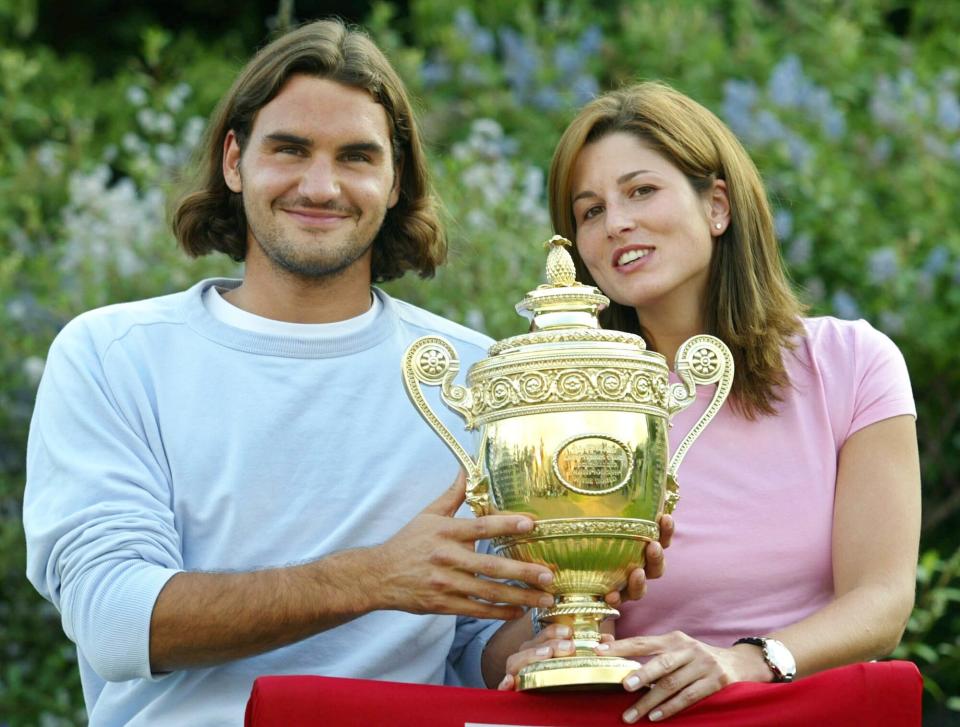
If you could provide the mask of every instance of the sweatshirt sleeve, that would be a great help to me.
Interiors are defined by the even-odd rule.
[[[109,682],[152,677],[149,662],[149,628],[154,602],[168,579],[182,569],[179,536],[174,526],[169,479],[155,438],[147,434],[148,395],[128,366],[108,374],[103,362],[109,346],[99,347],[83,317],[66,326],[51,348],[39,390],[29,433],[23,517],[27,544],[27,576],[39,592],[60,611],[64,630],[98,675]],[[124,389],[123,406],[114,392]]]
[[[448,654],[445,681],[446,686],[460,686],[480,688],[486,688],[482,673],[482,656],[488,642],[505,622],[499,620],[481,619],[458,615],[454,640]],[[476,551],[491,555],[497,555],[488,539],[476,542]],[[458,514],[459,517],[472,517],[465,505]]]

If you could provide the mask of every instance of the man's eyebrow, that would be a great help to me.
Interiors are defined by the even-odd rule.
[[[283,143],[288,143],[306,147],[311,147],[314,143],[308,138],[285,132],[275,132],[264,137],[264,141]]]
[[[383,155],[386,151],[382,144],[372,141],[363,141],[345,144],[339,148],[342,153],[359,152],[364,152],[377,155]]]
[[[624,174],[618,177],[616,181],[617,185],[621,185],[638,175],[650,172],[652,170],[639,169]],[[574,203],[581,199],[596,196],[596,194],[589,190],[587,190],[580,193],[573,198]]]

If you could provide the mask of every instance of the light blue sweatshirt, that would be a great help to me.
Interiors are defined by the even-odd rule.
[[[463,372],[485,354],[488,338],[376,291],[383,306],[371,326],[333,341],[256,333],[229,326],[211,316],[201,301],[206,286],[234,287],[238,281],[203,281],[183,293],[90,311],[67,325],[52,345],[38,395],[29,438],[24,516],[30,582],[59,609],[66,634],[76,643],[90,725],[239,725],[254,678],[267,674],[311,674],[438,684],[457,680],[447,666],[448,652],[462,682],[480,687],[479,654],[497,624],[443,616],[418,616],[396,611],[374,612],[293,645],[215,667],[152,676],[149,665],[149,624],[154,603],[167,580],[180,571],[241,571],[300,563],[344,549],[379,544],[394,534],[453,482],[458,462],[409,401],[401,380],[401,358],[408,344],[421,335],[440,333],[460,351]],[[452,433],[463,434],[463,421],[442,405],[432,387],[427,396]]]

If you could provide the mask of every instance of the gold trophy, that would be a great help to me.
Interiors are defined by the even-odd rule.
[[[467,473],[467,501],[477,516],[504,511],[529,514],[537,522],[530,533],[496,539],[493,546],[502,556],[543,564],[553,569],[555,605],[539,612],[540,623],[562,622],[572,627],[576,655],[530,664],[519,673],[519,689],[566,688],[617,684],[640,665],[627,659],[595,655],[602,620],[620,614],[603,600],[606,593],[622,588],[631,569],[643,567],[645,542],[659,539],[658,515],[672,512],[679,498],[676,473],[688,448],[721,407],[730,390],[734,368],[730,350],[716,337],[697,334],[679,348],[674,366],[680,383],[670,383],[666,358],[647,349],[640,335],[600,329],[596,315],[610,302],[598,289],[577,282],[567,240],[557,235],[548,242],[547,283],[528,293],[515,309],[532,320],[530,332],[499,341],[489,349],[488,357],[469,368],[466,387],[453,384],[460,362],[453,347],[438,335],[419,338],[407,349],[403,362],[404,383],[415,406],[458,457]],[[479,456],[475,462],[432,411],[419,384],[441,386],[441,401],[464,418],[467,429],[481,429]],[[696,385],[718,384],[709,406],[669,460],[667,433],[671,416],[696,400]]]

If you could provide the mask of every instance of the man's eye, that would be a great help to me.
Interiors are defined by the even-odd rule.
[[[352,152],[344,154],[344,160],[348,162],[366,162],[370,161],[370,157],[366,154],[361,152]]]
[[[281,154],[288,154],[298,156],[303,156],[305,152],[302,147],[290,146],[277,147],[276,151]]]

